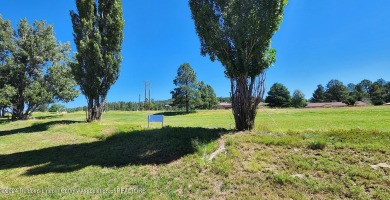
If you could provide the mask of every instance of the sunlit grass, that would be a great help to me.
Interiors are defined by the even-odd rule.
[[[294,109],[259,109],[256,119],[256,131],[235,133],[233,116],[230,110],[198,111],[190,114],[153,112],[128,112],[112,111],[105,113],[99,122],[85,123],[85,112],[61,114],[43,113],[34,113],[33,119],[16,122],[1,120],[0,127],[0,188],[53,189],[103,189],[114,191],[121,188],[132,189],[133,193],[68,194],[59,192],[51,194],[0,194],[0,199],[25,199],[38,198],[89,199],[93,198],[116,199],[120,198],[167,199],[236,199],[259,198],[276,199],[280,198],[305,199],[389,199],[390,189],[389,168],[380,168],[374,169],[370,165],[381,163],[390,164],[390,107],[363,107],[361,108]],[[161,128],[161,123],[152,123],[152,128],[147,128],[147,114],[164,114],[165,128]],[[208,159],[211,153],[217,149],[221,140],[225,141],[226,152],[218,155],[212,161]]]

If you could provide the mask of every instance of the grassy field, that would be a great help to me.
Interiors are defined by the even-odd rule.
[[[0,119],[0,199],[39,199],[43,198],[84,199],[119,199],[158,199],[249,199],[347,199],[390,199],[390,169],[385,166],[375,168],[370,165],[390,164],[390,107],[362,107],[364,108],[292,109],[259,109],[256,121],[256,131],[234,133],[234,120],[230,110],[202,111],[189,114],[162,112],[125,112],[111,111],[104,114],[100,122],[84,123],[85,113],[54,114],[44,113],[35,113],[32,120],[12,122]],[[164,129],[160,123],[153,123],[151,128],[147,128],[147,115],[157,113],[165,115]],[[226,150],[210,161],[209,157],[221,144],[225,144]]]

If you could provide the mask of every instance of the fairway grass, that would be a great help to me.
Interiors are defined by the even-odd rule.
[[[352,107],[348,108],[307,109],[259,109],[256,121],[256,130],[249,132],[234,132],[234,119],[230,110],[199,111],[188,114],[169,112],[130,112],[112,111],[105,113],[99,122],[85,123],[85,113],[81,112],[64,114],[34,113],[33,119],[13,122],[0,119],[0,199],[39,199],[43,198],[58,199],[197,199],[251,199],[390,199],[390,169],[385,167],[374,168],[370,166],[382,163],[390,164],[390,107]],[[164,114],[164,129],[160,123],[152,123],[152,128],[147,128],[147,114]],[[224,141],[226,151],[218,155],[210,162],[209,157],[220,145],[220,141]],[[17,192],[8,189],[22,189]]]

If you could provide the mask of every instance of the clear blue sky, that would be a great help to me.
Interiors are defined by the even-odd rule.
[[[290,4],[286,7],[284,20],[279,30],[273,38],[272,46],[277,49],[277,62],[268,70],[266,83],[268,88],[275,82],[283,83],[292,92],[296,89],[302,90],[308,99],[319,84],[325,85],[330,79],[338,79],[345,84],[358,82],[364,79],[376,80],[380,78],[390,81],[390,0],[328,0],[324,1],[304,0],[290,0]],[[181,63],[188,62],[197,73],[198,80],[203,80],[214,88],[218,96],[229,96],[230,83],[224,76],[222,65],[218,62],[213,63],[206,57],[200,56],[200,44],[196,34],[187,0],[123,0],[123,8],[125,23],[125,37],[122,53],[124,57],[119,78],[108,94],[108,101],[138,101],[138,94],[143,95],[144,81],[148,80],[152,85],[152,98],[156,100],[163,100],[171,97],[170,92],[174,87],[173,80]],[[48,24],[53,24],[57,39],[63,42],[72,41],[72,51],[76,51],[73,41],[72,28],[69,11],[75,8],[75,0],[0,0],[0,12],[5,19],[10,19],[15,27],[20,19],[26,17],[31,24],[35,20],[46,20]],[[80,95],[75,101],[67,104],[68,108],[87,104],[84,96]]]

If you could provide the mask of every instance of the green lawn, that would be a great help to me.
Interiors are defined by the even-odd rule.
[[[32,120],[12,122],[0,119],[0,199],[62,198],[67,199],[129,198],[164,199],[216,199],[257,198],[272,199],[278,198],[307,199],[390,199],[390,169],[385,167],[374,168],[370,166],[381,163],[390,164],[390,107],[363,107],[358,108],[296,109],[259,109],[256,121],[256,131],[234,133],[234,119],[230,110],[200,111],[189,114],[162,112],[125,112],[111,111],[104,114],[100,122],[84,123],[85,113],[81,112],[61,115],[45,113],[35,113]],[[151,129],[147,128],[147,115],[156,113],[165,114],[164,129],[160,123],[153,123]],[[226,151],[209,161],[209,156],[225,141]],[[13,191],[5,189],[29,189],[30,194],[4,194]],[[40,193],[39,189],[46,190],[46,194],[33,194]]]

